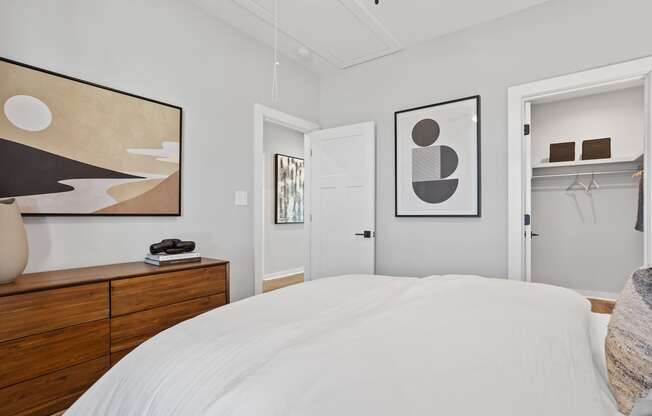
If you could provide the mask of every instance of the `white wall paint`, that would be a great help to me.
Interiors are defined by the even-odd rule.
[[[628,174],[596,176],[601,188],[588,194],[583,190],[567,192],[566,188],[572,183],[573,178],[536,179],[533,184],[532,203],[532,230],[540,235],[532,240],[532,281],[597,292],[619,293],[632,272],[643,264],[643,233],[635,230],[638,195],[638,181]],[[587,186],[591,178],[585,176],[581,179]]]
[[[644,137],[644,91],[642,86],[623,90],[543,104],[532,105],[532,165],[549,160],[549,148],[551,143],[574,141],[576,160],[581,160],[582,140],[611,137],[612,158],[626,158],[635,159],[643,153]]]
[[[137,260],[141,259],[150,243],[166,237],[176,237],[195,240],[202,254],[231,260],[231,292],[234,300],[254,293],[252,203],[245,207],[234,207],[234,190],[247,190],[252,195],[253,179],[252,143],[254,102],[263,103],[309,120],[318,119],[319,82],[315,75],[287,59],[283,59],[280,75],[280,102],[272,104],[270,99],[272,51],[187,2],[168,0],[63,0],[51,1],[29,0],[3,0],[0,4],[0,56],[20,61],[137,94],[182,106],[184,110],[183,164],[183,216],[179,218],[26,218],[30,249],[30,259],[27,271],[35,271]]]
[[[652,54],[652,28],[647,21],[652,12],[652,2],[645,0],[553,0],[540,6],[426,43],[412,49],[323,78],[321,84],[321,126],[328,127],[368,120],[377,121],[377,272],[386,274],[407,275],[424,275],[438,273],[477,273],[490,276],[507,277],[507,181],[506,112],[507,90],[509,86],[582,70]],[[475,94],[482,95],[482,219],[436,218],[394,218],[394,136],[393,113],[399,110]]]
[[[263,143],[264,149],[265,171],[264,193],[265,203],[265,213],[264,234],[265,238],[264,263],[264,276],[274,275],[286,271],[291,272],[303,268],[306,238],[303,224],[275,224],[275,188],[276,184],[275,171],[275,157],[277,153],[300,158],[304,158],[304,135],[299,132],[273,123],[265,122]]]

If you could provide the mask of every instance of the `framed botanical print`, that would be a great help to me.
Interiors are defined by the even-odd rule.
[[[275,154],[275,175],[276,179],[275,194],[275,224],[296,224],[304,222],[304,159],[294,157],[280,154]]]
[[[181,189],[182,109],[176,106],[13,61],[0,58],[0,198],[15,198],[22,215],[180,216],[181,212]]]
[[[395,113],[395,216],[400,217],[479,217],[481,213],[480,148],[480,96],[473,96],[431,105],[399,111]]]

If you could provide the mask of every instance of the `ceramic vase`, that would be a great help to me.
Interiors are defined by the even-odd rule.
[[[28,248],[26,232],[20,212],[15,199],[8,199],[6,200],[0,200],[0,284],[13,282],[24,270],[27,264],[28,256]]]

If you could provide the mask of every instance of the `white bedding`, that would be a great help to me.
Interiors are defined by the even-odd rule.
[[[612,416],[616,412],[599,384],[600,377],[591,359],[589,302],[574,292],[550,286],[468,276],[444,276],[419,279],[370,276],[345,276],[315,281],[250,298],[207,313],[176,326],[147,341],[118,363],[74,404],[65,416],[228,415],[328,416],[357,415]]]

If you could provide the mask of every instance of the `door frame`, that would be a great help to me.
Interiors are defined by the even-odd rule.
[[[652,189],[652,133],[652,57],[638,59],[515,86],[508,88],[508,268],[508,279],[526,281],[525,262],[525,245],[526,229],[524,225],[525,207],[526,177],[525,149],[523,135],[526,103],[547,97],[603,87],[640,80],[644,80],[645,96],[644,179],[644,194],[647,198],[644,202],[644,266],[649,268],[652,261],[652,231],[648,225],[652,225],[650,204],[646,202],[650,197]]]
[[[305,134],[320,128],[318,124],[300,118],[260,104],[254,104],[254,134],[253,139],[254,173],[253,215],[254,233],[254,294],[263,294],[264,266],[264,220],[265,216],[264,179],[265,175],[264,142],[264,130],[265,122],[273,123]],[[308,204],[307,206],[309,185],[308,178],[310,168],[309,159],[306,153],[304,168],[306,177],[304,178],[304,228],[306,248],[306,254],[309,254],[310,236],[310,222],[305,219],[309,217]],[[309,142],[304,137],[304,150],[309,153]],[[308,269],[309,256],[305,256],[304,272]]]

